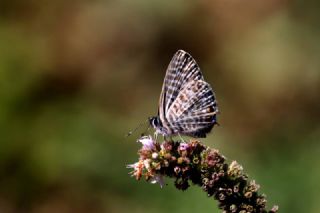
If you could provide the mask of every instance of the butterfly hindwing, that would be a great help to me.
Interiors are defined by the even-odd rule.
[[[206,133],[210,131],[216,122],[216,114],[218,111],[214,94],[210,85],[206,82],[202,80],[196,81],[191,81],[186,84],[179,93],[177,97],[168,110],[167,115],[167,119],[170,125],[171,132],[177,132],[188,135],[197,136],[202,133],[201,137],[204,137]]]

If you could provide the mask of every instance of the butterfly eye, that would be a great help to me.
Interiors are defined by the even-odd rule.
[[[158,126],[158,123],[156,118],[154,118],[153,121],[154,126]]]
[[[150,117],[149,120],[150,125],[154,126],[152,127],[157,127],[159,125],[158,118],[156,117]]]

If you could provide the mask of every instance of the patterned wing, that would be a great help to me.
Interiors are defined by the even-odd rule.
[[[159,108],[158,112],[160,119],[165,127],[168,128],[167,119],[166,120],[168,110],[177,97],[180,91],[185,84],[190,81],[203,80],[203,77],[199,67],[196,62],[191,55],[186,52],[182,50],[178,50],[173,57],[167,69],[160,97],[159,104]]]
[[[218,111],[217,105],[216,101],[215,96],[211,87],[208,83],[202,80],[197,81],[191,81],[186,84],[179,93],[177,97],[168,110],[167,115],[167,119],[172,133],[179,133],[196,137],[205,137],[207,133],[211,131],[212,127],[216,124],[216,115]]]

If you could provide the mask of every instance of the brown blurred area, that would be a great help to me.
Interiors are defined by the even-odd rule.
[[[317,1],[285,0],[254,0],[146,1],[142,0],[96,1],[33,1],[1,0],[0,5],[0,151],[0,212],[10,213],[23,212],[39,213],[100,212],[219,212],[215,202],[198,189],[192,189],[183,193],[175,191],[170,181],[165,189],[129,178],[125,165],[136,160],[139,146],[135,141],[140,132],[128,138],[123,137],[129,130],[157,112],[157,106],[164,74],[171,58],[178,49],[185,49],[196,59],[206,79],[214,87],[221,112],[219,119],[220,126],[215,128],[204,142],[219,149],[230,159],[236,159],[261,186],[261,191],[267,193],[270,206],[274,203],[280,205],[280,212],[319,212],[318,201],[320,171],[318,167],[320,150],[320,95],[320,14],[317,9],[320,5]]]

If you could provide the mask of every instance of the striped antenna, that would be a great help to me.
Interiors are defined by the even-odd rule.
[[[130,136],[140,128],[144,125],[149,122],[149,119],[145,120],[147,121],[142,122],[135,128],[131,131],[128,132],[125,136],[125,137],[129,137]],[[150,124],[147,129],[148,130],[150,126]]]

